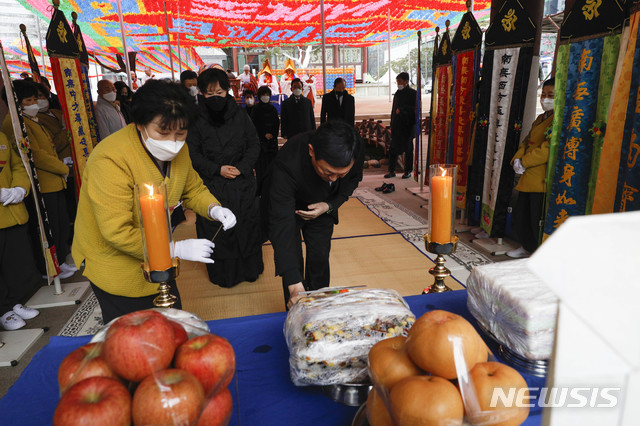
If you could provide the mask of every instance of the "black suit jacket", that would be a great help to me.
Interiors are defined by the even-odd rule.
[[[283,102],[281,106],[281,133],[283,138],[289,139],[300,133],[316,129],[315,119],[312,102],[308,98],[301,96],[296,103],[296,98],[292,95]]]
[[[296,249],[298,228],[296,223],[297,217],[294,210],[307,210],[308,205],[320,202],[328,202],[332,208],[330,215],[338,224],[338,209],[351,195],[362,179],[364,156],[364,147],[361,139],[357,136],[359,144],[352,169],[344,178],[340,178],[332,185],[320,178],[313,167],[309,152],[309,144],[314,132],[306,132],[291,139],[281,148],[272,164],[262,192],[262,218],[268,218],[268,235],[273,245],[276,268],[276,274],[283,277],[283,284],[286,286],[303,281]]]
[[[403,89],[397,91],[394,95],[391,116],[391,126],[392,146],[400,152],[402,152],[408,148],[415,134],[416,118],[416,91],[408,86]],[[395,112],[399,109],[399,113]]]
[[[335,94],[335,90],[332,91],[323,95],[321,111],[321,124],[327,121],[340,119],[354,127],[355,122],[355,101],[354,97],[345,91],[343,95],[342,104],[340,104]]]

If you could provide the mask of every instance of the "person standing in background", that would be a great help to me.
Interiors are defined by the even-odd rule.
[[[244,98],[245,108],[246,113],[250,116],[255,106],[255,92],[251,89],[245,89],[243,97]]]
[[[251,70],[249,65],[244,65],[243,72],[238,78],[240,81],[240,94],[242,95],[244,90],[248,89],[252,90],[255,95],[258,89],[258,83],[255,77],[251,74]]]
[[[61,105],[58,96],[51,91],[51,87],[49,82],[47,78],[42,76],[41,77],[40,82],[46,87],[47,91],[47,98],[49,102],[49,108],[52,109],[61,110]]]
[[[271,89],[272,96],[280,94],[280,86],[278,80],[272,74],[268,57],[263,63],[263,67],[259,74],[258,87],[267,86]]]
[[[153,74],[151,68],[147,66],[144,70],[144,74],[141,79],[143,85],[148,81],[155,78],[155,74]]]
[[[334,89],[330,92],[324,95],[322,99],[321,114],[320,120],[321,124],[327,121],[336,120],[341,120],[352,126],[355,126],[355,101],[353,96],[346,91],[346,84],[343,78],[337,78],[334,82]]]
[[[291,82],[292,92],[292,96],[286,99],[281,106],[281,132],[284,139],[289,139],[300,133],[316,129],[315,117],[312,104],[310,100],[302,96],[302,83],[300,79],[296,78]]]
[[[98,98],[95,105],[95,113],[101,140],[104,140],[105,138],[126,126],[126,122],[124,117],[120,110],[120,108],[116,103],[117,95],[115,85],[110,81],[105,79],[98,82],[97,88],[98,92]]]
[[[126,124],[128,124],[132,122],[130,107],[132,92],[125,82],[121,81],[116,81],[114,85],[116,89],[116,101],[125,120]]]
[[[270,102],[271,93],[269,87],[263,86],[258,91],[258,103],[251,112],[251,118],[255,126],[260,142],[260,154],[255,168],[257,184],[257,195],[261,195],[262,191],[262,187],[269,166],[275,157],[278,151],[278,138],[280,122],[276,108]]]
[[[409,86],[409,75],[405,71],[396,76],[397,90],[394,95],[391,116],[391,146],[389,152],[389,168],[387,173],[383,178],[391,178],[396,176],[395,172],[399,155],[405,152],[404,170],[403,179],[410,179],[413,169],[413,139],[415,135],[416,115],[416,91]]]

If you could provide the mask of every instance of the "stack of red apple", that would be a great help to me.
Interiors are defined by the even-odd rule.
[[[163,425],[228,425],[232,410],[232,397],[227,387],[235,371],[235,355],[232,347],[226,339],[212,334],[199,335],[190,339],[182,325],[153,310],[135,312],[121,317],[108,328],[104,342],[87,344],[70,353],[60,365],[58,374],[61,396],[53,418],[54,425]]]
[[[505,407],[500,399],[494,408],[491,404],[494,388],[502,388],[507,395],[515,387],[517,396],[524,395],[517,390],[528,387],[525,381],[516,370],[504,364],[488,361],[489,349],[471,324],[461,316],[446,311],[437,310],[426,313],[418,319],[410,330],[408,337],[401,336],[380,341],[369,352],[369,372],[374,385],[367,401],[367,417],[371,426],[462,425],[464,416],[473,425],[519,425],[528,417],[529,409],[525,403],[518,406]],[[464,401],[457,378],[468,375],[471,384],[463,389]],[[467,371],[458,371],[463,367]]]

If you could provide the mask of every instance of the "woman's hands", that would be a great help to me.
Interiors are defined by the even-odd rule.
[[[227,165],[223,165],[222,167],[221,165],[220,175],[225,178],[228,179],[234,179],[240,175],[241,175],[241,173],[236,167]]]

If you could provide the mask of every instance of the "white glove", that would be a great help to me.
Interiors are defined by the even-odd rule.
[[[215,245],[214,243],[206,239],[188,239],[175,242],[175,256],[181,259],[205,263],[214,263],[214,260],[209,257],[213,252]]]
[[[235,216],[232,211],[226,208],[216,205],[211,208],[209,212],[209,217],[220,222],[221,222],[225,231],[232,228],[236,225],[237,221]]]
[[[68,166],[72,166],[73,164],[73,162],[72,157],[64,157],[63,160],[64,164]]]
[[[4,188],[0,189],[0,202],[2,202],[4,207],[8,205],[20,203],[24,198],[26,194],[26,190],[21,187],[14,187],[12,188]]]
[[[513,168],[516,174],[522,174],[524,173],[526,169],[522,164],[521,160],[519,159],[515,159],[513,164]]]

